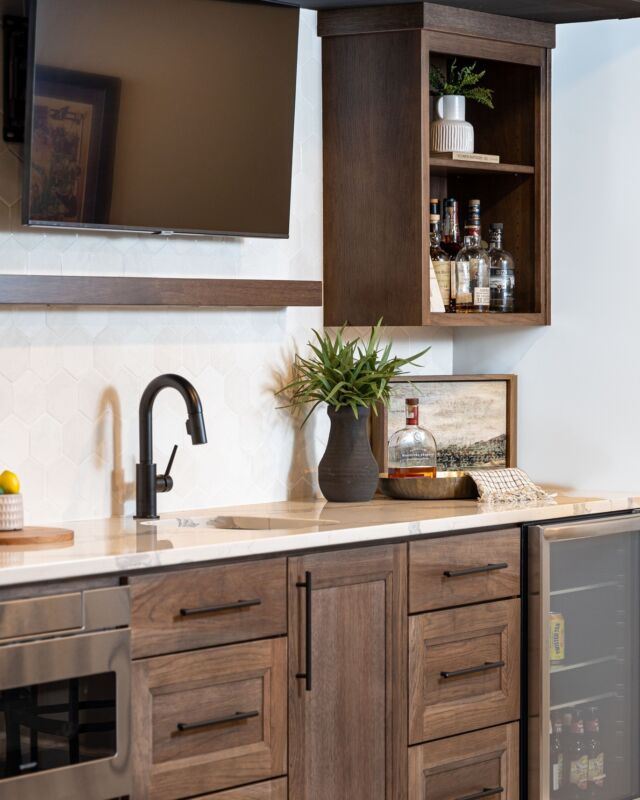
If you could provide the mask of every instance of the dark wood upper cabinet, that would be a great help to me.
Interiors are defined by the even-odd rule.
[[[289,560],[289,793],[296,800],[401,800],[407,796],[407,567],[406,544],[399,544],[300,556]],[[311,678],[309,683],[300,677],[301,673]]]
[[[555,25],[469,11],[425,3],[320,12],[317,31],[323,38],[325,324],[370,325],[383,316],[385,324],[409,326],[542,325],[550,323],[549,281],[550,263],[550,103],[551,52],[555,44]],[[515,256],[517,273],[516,308],[513,314],[452,314],[431,312],[429,286],[429,197],[456,196],[463,215],[470,197],[482,200],[484,231],[492,221],[505,223],[505,245]],[[477,152],[500,155],[501,164],[458,163],[430,154],[431,100],[429,82],[429,64],[444,64],[451,57],[471,59],[487,72],[485,84],[495,90],[495,111],[468,102],[468,118],[475,128]]]
[[[557,24],[562,23],[583,22],[608,19],[640,17],[640,9],[636,0],[439,0],[439,5],[449,8],[461,9]],[[370,0],[301,0],[290,4],[305,8],[321,10],[344,8],[354,8],[377,5],[393,6],[399,4],[404,4],[406,0],[381,0],[377,3]]]

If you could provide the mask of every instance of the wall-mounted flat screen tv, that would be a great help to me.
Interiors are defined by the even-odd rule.
[[[288,236],[299,12],[296,8],[220,0],[32,0],[30,8],[30,44],[23,221],[28,225],[140,231],[283,237]]]

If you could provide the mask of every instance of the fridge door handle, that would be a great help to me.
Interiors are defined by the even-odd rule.
[[[585,522],[569,523],[547,526],[533,526],[533,530],[541,532],[546,541],[558,541],[602,537],[611,535],[640,532],[640,516],[629,514],[624,516]]]

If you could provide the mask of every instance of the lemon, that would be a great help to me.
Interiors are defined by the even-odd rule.
[[[18,494],[20,491],[20,482],[16,474],[6,470],[0,474],[0,487],[3,491],[3,493],[10,494]]]

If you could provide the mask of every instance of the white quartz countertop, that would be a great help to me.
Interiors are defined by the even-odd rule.
[[[396,501],[380,498],[365,504],[333,504],[322,501],[294,501],[227,508],[204,509],[167,514],[162,517],[191,517],[246,516],[288,518],[303,520],[301,529],[274,528],[259,530],[222,530],[205,527],[176,529],[162,519],[157,526],[142,524],[130,518],[115,518],[64,523],[76,533],[73,542],[58,546],[0,545],[0,586],[5,586],[134,571],[152,568],[238,558],[417,536],[575,517],[640,508],[640,497],[621,493],[589,493],[584,496],[559,496],[555,504],[531,505],[501,509],[484,506],[475,501]]]

